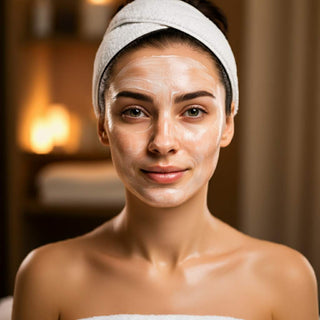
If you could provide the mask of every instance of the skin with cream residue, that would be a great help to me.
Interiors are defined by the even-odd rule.
[[[105,128],[110,145],[114,163],[126,187],[127,191],[152,206],[168,207],[180,205],[201,188],[206,188],[207,184],[215,169],[219,154],[222,134],[226,126],[225,105],[225,91],[213,62],[209,58],[205,65],[194,58],[180,54],[167,54],[156,55],[157,49],[148,55],[144,52],[122,65],[117,66],[109,89],[106,94],[106,109]],[[181,179],[173,184],[160,185],[147,179],[140,171],[156,165],[169,166],[175,166],[185,171]],[[180,101],[182,97],[193,92],[200,92],[205,93],[197,97]],[[133,107],[140,114],[134,118],[127,115]],[[142,94],[142,99],[128,96],[128,92]],[[189,115],[189,109],[193,109],[197,116]],[[208,144],[202,142],[212,141]]]

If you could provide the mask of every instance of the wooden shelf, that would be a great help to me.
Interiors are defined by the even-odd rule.
[[[40,202],[37,181],[40,172],[45,166],[59,162],[77,162],[110,161],[110,155],[107,148],[100,146],[96,132],[96,123],[92,123],[91,98],[92,61],[101,39],[91,39],[82,37],[74,26],[63,27],[60,22],[55,20],[52,35],[45,37],[32,36],[30,20],[30,5],[29,1],[21,3],[15,0],[6,2],[8,6],[8,24],[6,28],[8,67],[10,71],[7,75],[5,81],[8,85],[8,101],[10,101],[10,113],[7,118],[8,128],[8,136],[7,147],[4,153],[8,159],[8,189],[7,193],[8,211],[6,215],[8,230],[7,234],[8,250],[8,287],[13,288],[14,278],[19,265],[28,252],[37,247],[52,242],[74,237],[90,231],[113,217],[121,211],[122,206],[47,205]],[[20,129],[25,125],[19,119],[27,119],[43,109],[35,107],[39,105],[45,106],[51,103],[62,103],[73,113],[78,117],[84,136],[79,136],[79,145],[84,149],[89,151],[72,154],[63,153],[57,150],[49,154],[36,154],[19,149],[17,145],[17,137],[20,141]],[[55,11],[58,15],[62,12],[69,14],[72,6],[78,7],[77,0],[68,1],[60,0],[54,1]],[[22,88],[17,92],[16,87]],[[30,107],[32,112],[26,111]],[[23,73],[23,79],[19,77]]]
[[[36,178],[40,170],[49,164],[61,162],[89,162],[102,161],[104,162],[111,161],[108,151],[104,153],[85,153],[69,154],[63,153],[35,154],[21,151],[21,157],[23,160],[24,170],[23,182],[24,180],[24,195],[21,208],[24,218],[33,219],[47,219],[58,218],[67,219],[72,218],[76,219],[81,218],[104,220],[110,219],[121,211],[123,204],[112,204],[108,205],[104,204],[99,204],[95,205],[89,204],[50,204],[42,203],[38,195],[38,188],[36,184]]]
[[[37,154],[21,151],[20,154],[21,159],[21,163],[23,167],[21,171],[21,180],[23,183],[23,197],[26,202],[26,208],[34,208],[31,211],[49,210],[53,211],[53,208],[40,207],[40,209],[34,209],[40,206],[34,204],[38,202],[33,199],[38,199],[38,187],[36,181],[39,171],[47,165],[54,163],[63,162],[90,162],[101,161],[106,162],[111,160],[108,150],[106,152],[92,153],[78,153],[74,154],[58,153],[41,154]],[[86,209],[79,208],[79,210],[84,210]],[[66,208],[68,211],[72,211],[70,209]]]
[[[52,217],[56,217],[67,218],[74,217],[75,219],[84,217],[88,217],[93,219],[100,218],[106,219],[110,219],[119,213],[124,205],[109,205],[111,206],[101,205],[96,206],[88,205],[51,205],[43,204],[35,199],[33,200],[26,200],[24,207],[24,217],[29,218],[46,219]]]
[[[110,157],[110,153],[106,148],[106,152],[93,152],[95,153],[84,152],[74,153],[70,154],[62,152],[54,152],[46,154],[38,154],[25,151],[20,151],[20,155],[26,160],[29,160],[43,162],[49,162],[69,160],[74,161],[85,161],[104,160],[108,159]]]

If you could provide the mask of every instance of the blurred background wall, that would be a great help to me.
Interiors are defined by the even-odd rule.
[[[116,190],[118,185],[110,168],[103,167],[102,163],[110,161],[109,152],[98,144],[95,120],[91,105],[91,73],[95,51],[109,15],[114,10],[115,2],[104,0],[6,0],[5,23],[4,31],[6,36],[5,57],[6,72],[2,76],[5,80],[6,102],[1,98],[2,107],[4,153],[7,166],[1,165],[7,192],[1,218],[1,235],[0,258],[6,262],[1,264],[1,295],[11,294],[16,270],[27,252],[40,245],[77,235],[90,230],[118,212],[122,205],[121,194],[111,194],[110,188]],[[236,132],[232,145],[222,150],[218,167],[210,184],[208,203],[213,214],[250,235],[288,245],[301,251],[311,262],[320,278],[319,234],[320,220],[319,188],[320,184],[320,134],[318,125],[320,108],[319,89],[320,2],[316,0],[215,0],[216,4],[222,8],[229,20],[229,39],[238,63],[240,84],[240,110],[236,118]],[[62,186],[69,185],[78,192],[101,189],[101,177],[107,181],[104,186],[108,197],[85,199],[69,191],[61,194]],[[51,131],[67,132],[63,141]]]
[[[319,129],[320,113],[320,2],[316,0],[287,0],[279,1],[273,0],[263,1],[247,0],[246,5],[246,14],[244,32],[243,74],[241,79],[243,96],[241,101],[243,125],[241,129],[241,178],[240,203],[241,229],[255,236],[289,245],[305,254],[314,267],[319,279],[320,273],[320,234],[319,230],[320,224],[320,133]]]
[[[0,170],[1,174],[0,187],[1,192],[0,193],[0,283],[2,284],[0,287],[0,297],[6,294],[4,283],[6,282],[7,269],[6,268],[6,257],[7,249],[6,242],[7,234],[6,221],[7,217],[6,204],[6,182],[4,178],[6,174],[5,160],[6,156],[5,152],[6,148],[5,116],[5,86],[4,75],[3,71],[5,67],[4,46],[4,42],[5,30],[4,26],[5,10],[5,3],[1,1],[0,6],[0,19],[1,23],[0,34],[1,43],[0,62],[0,70],[2,70],[0,77],[0,133],[1,139],[0,146],[0,150],[2,150],[0,154]]]

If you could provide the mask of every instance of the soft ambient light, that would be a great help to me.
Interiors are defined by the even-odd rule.
[[[87,0],[88,2],[89,3],[95,5],[103,5],[110,4],[114,1],[110,0]]]
[[[48,153],[52,151],[56,147],[65,147],[69,139],[70,133],[70,117],[68,111],[61,105],[52,105],[45,114],[41,117],[36,118],[33,122],[31,128],[31,148],[33,152],[41,154]]]
[[[52,137],[54,146],[62,146],[66,144],[68,140],[70,132],[70,119],[68,111],[62,106],[60,105],[56,105],[52,107],[49,109],[47,116]]]
[[[52,137],[49,130],[48,129],[48,124],[46,120],[47,119],[40,118],[36,118],[38,119],[35,119],[32,125],[31,132],[31,147],[33,152],[41,154],[48,153],[53,149],[53,144]]]

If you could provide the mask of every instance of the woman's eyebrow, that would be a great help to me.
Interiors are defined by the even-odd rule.
[[[176,97],[174,101],[175,103],[179,103],[185,101],[194,99],[200,97],[208,97],[215,98],[215,96],[211,93],[207,91],[203,90],[199,91],[197,91],[183,94]],[[142,101],[149,102],[153,102],[153,101],[152,97],[148,96],[148,95],[136,92],[130,91],[120,91],[115,97],[114,99],[117,99],[121,97],[131,98]]]
[[[129,91],[120,91],[115,97],[115,99],[117,99],[121,97],[132,98],[134,99],[143,101],[148,102],[153,102],[153,100],[150,96],[140,93]]]
[[[191,100],[200,97],[206,97],[206,96],[214,98],[216,97],[211,93],[207,91],[202,90],[200,91],[199,91],[183,94],[179,96],[176,97],[174,101],[176,102],[174,103],[179,103],[187,100]]]

